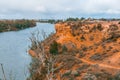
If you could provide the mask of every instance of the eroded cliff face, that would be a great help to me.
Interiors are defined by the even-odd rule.
[[[118,23],[114,22],[109,22],[105,21],[107,22],[83,22],[85,23],[78,22],[74,22],[62,23],[58,23],[55,25],[57,42],[61,43],[62,44],[67,44],[65,43],[70,42],[72,43],[78,48],[82,47],[80,46],[83,45],[85,44],[88,48],[88,46],[93,46],[91,45],[99,43],[105,40],[106,39],[108,39],[117,34],[119,34],[119,27],[120,25]]]
[[[87,21],[83,22],[64,22],[55,24],[56,33],[52,36],[47,39],[43,42],[45,46],[47,45],[48,49],[50,49],[50,45],[51,45],[53,41],[55,41],[59,44],[61,44],[58,47],[58,54],[54,56],[55,61],[54,64],[54,68],[58,68],[56,69],[58,70],[54,71],[54,75],[53,80],[86,80],[90,79],[95,80],[108,80],[112,79],[119,80],[118,76],[120,76],[120,72],[119,74],[120,68],[120,26],[119,21]],[[50,54],[49,50],[47,50],[46,53],[49,54]],[[49,46],[48,44],[45,43],[49,43]]]
[[[98,22],[75,22],[59,23],[55,25],[56,31],[56,41],[61,44],[66,46],[68,50],[68,52],[74,51],[73,53],[75,54],[75,58],[76,58],[80,59],[84,64],[84,62],[90,66],[91,65],[95,65],[100,66],[95,68],[98,68],[98,73],[101,72],[101,68],[102,69],[106,71],[112,75],[116,73],[115,71],[119,69],[120,68],[120,64],[119,62],[120,58],[119,54],[120,56],[120,24],[118,24],[118,21],[100,21]],[[71,69],[74,68],[75,71],[77,69],[81,66],[79,65],[74,64]],[[94,73],[96,70],[97,69],[92,69],[90,72]],[[79,77],[74,80],[81,80],[81,78]],[[107,79],[102,79],[102,78],[100,79],[105,80]],[[90,71],[85,71],[88,72]],[[98,78],[97,80],[99,80]]]

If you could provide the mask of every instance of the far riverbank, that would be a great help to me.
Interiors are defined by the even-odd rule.
[[[37,26],[36,25],[36,22],[33,20],[22,19],[20,20],[0,20],[0,32],[16,31],[21,30],[28,28]]]

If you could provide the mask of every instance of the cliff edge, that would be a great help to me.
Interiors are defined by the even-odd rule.
[[[82,22],[78,21],[74,22],[73,21],[71,22],[64,22],[55,24],[55,27],[56,33],[51,36],[41,43],[44,45],[44,54],[48,55],[47,56],[45,59],[47,60],[50,56],[54,57],[52,62],[54,62],[54,65],[52,65],[55,70],[52,71],[54,72],[49,72],[49,77],[50,76],[52,76],[52,79],[55,80],[90,80],[88,79],[95,80],[110,80],[114,79],[115,80],[119,80],[120,72],[120,45],[120,26],[119,21],[88,21]],[[41,56],[41,55],[37,55],[40,54],[42,52],[37,49],[32,50],[37,53],[37,54],[36,53],[38,61]],[[45,76],[41,78],[39,77],[42,76],[42,72],[41,75],[36,78],[32,79],[35,80],[47,80],[47,78]],[[48,71],[48,68],[45,68],[46,73],[47,75],[48,73],[46,70],[47,69]],[[40,70],[38,69],[37,69],[38,71]]]

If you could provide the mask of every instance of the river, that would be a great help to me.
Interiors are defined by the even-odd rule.
[[[31,43],[29,39],[31,37],[31,33],[36,32],[43,30],[48,34],[51,34],[49,33],[56,31],[54,30],[54,26],[53,24],[43,23],[37,23],[37,26],[32,28],[24,29],[25,30],[16,31],[6,32],[0,33],[0,63],[2,63],[4,68],[5,74],[7,78],[7,80],[10,80],[10,78],[15,78],[15,80],[26,80],[26,78],[29,74],[28,68],[29,66],[29,64],[31,60],[31,58],[27,52],[29,49],[29,45],[30,47]],[[0,79],[3,79],[3,75],[2,70],[0,65]]]

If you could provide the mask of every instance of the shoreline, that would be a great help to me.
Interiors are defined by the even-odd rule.
[[[33,20],[28,20],[23,19],[19,20],[0,20],[0,33],[3,32],[16,31],[22,30],[28,28],[35,27],[36,26],[36,22]]]

